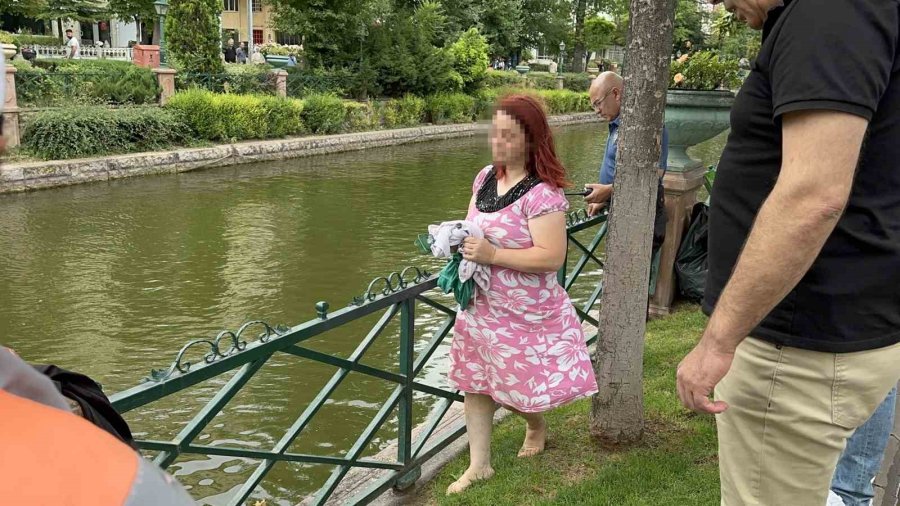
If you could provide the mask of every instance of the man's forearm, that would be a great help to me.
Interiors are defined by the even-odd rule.
[[[758,324],[796,285],[809,269],[840,218],[842,208],[824,204],[813,196],[804,195],[802,189],[779,189],[777,185],[761,209],[730,279],[721,295],[703,338],[709,344],[724,350],[733,350]]]

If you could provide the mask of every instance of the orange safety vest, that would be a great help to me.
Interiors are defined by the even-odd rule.
[[[4,348],[0,347],[0,380],[14,378],[6,383],[19,390],[0,389],[0,505],[61,506],[143,506],[155,505],[178,506],[194,503],[177,482],[112,435],[70,412],[30,399],[44,393],[42,402],[63,403],[62,397],[49,386],[50,382]]]

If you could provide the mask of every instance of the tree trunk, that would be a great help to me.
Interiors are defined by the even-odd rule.
[[[572,72],[584,72],[584,66],[583,68],[585,46],[584,41],[584,28],[587,5],[587,0],[577,0],[575,11],[575,41],[574,54],[570,66]],[[563,71],[566,69],[560,69]]]
[[[599,323],[599,339],[593,360],[600,391],[594,396],[591,417],[591,434],[603,442],[615,444],[629,443],[641,439],[643,428],[642,362],[647,307],[652,235],[658,177],[657,173],[672,41],[675,0],[630,0],[631,21],[627,47],[627,59],[617,158],[617,170],[607,243],[606,276]]]

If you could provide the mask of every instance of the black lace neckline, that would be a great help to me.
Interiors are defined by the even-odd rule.
[[[530,174],[525,177],[503,195],[499,196],[497,193],[497,181],[495,171],[492,169],[487,175],[476,196],[476,207],[480,212],[489,213],[500,211],[518,200],[541,182],[539,178]]]

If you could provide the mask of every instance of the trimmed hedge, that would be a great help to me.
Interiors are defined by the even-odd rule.
[[[378,130],[380,127],[380,119],[374,107],[370,103],[349,102],[345,102],[346,116],[344,130],[350,132],[356,132]]]
[[[530,72],[549,72],[550,68],[550,64],[533,63],[529,63]]]
[[[378,112],[381,117],[386,128],[412,127],[423,123],[426,109],[426,103],[425,99],[409,94],[400,99],[392,99],[378,104]]]
[[[38,107],[45,106],[149,104],[157,101],[160,92],[156,77],[150,69],[135,66],[129,62],[106,60],[64,60],[40,59],[35,61],[35,65],[19,60],[11,62],[17,69],[16,80],[19,102],[26,107]]]
[[[93,107],[74,107],[64,109],[38,112],[30,121],[22,139],[25,149],[43,159],[62,159],[169,148],[182,143],[188,138],[188,129],[177,114],[160,108],[134,108],[112,109]]]
[[[178,93],[171,98],[165,108],[176,112],[190,128],[196,138],[213,141],[227,141],[275,138],[304,133],[304,128],[301,119],[303,105],[295,100],[271,96],[220,94],[195,89]]]
[[[552,90],[556,89],[557,83],[556,75],[545,72],[529,72],[527,75],[528,84],[531,88],[546,90]]]
[[[516,71],[502,71],[488,70],[484,80],[485,89],[525,86],[525,78]]]
[[[316,134],[336,134],[343,130],[347,114],[343,101],[335,95],[331,94],[314,94],[307,97],[303,103],[303,109],[301,115],[303,122],[310,131]]]
[[[592,110],[589,97],[587,93],[579,93],[569,90],[541,90],[536,93],[543,101],[546,105],[548,114],[566,114],[580,112],[589,112]]]
[[[435,124],[466,123],[471,122],[476,112],[475,108],[476,100],[471,96],[459,93],[454,94],[438,94],[430,96],[426,100],[426,109],[428,117],[431,123]]]
[[[587,92],[593,79],[592,75],[588,73],[564,73],[563,75],[564,89],[580,92]]]
[[[179,92],[169,100],[165,108],[124,108],[80,107],[38,112],[25,129],[23,143],[26,150],[44,159],[58,159],[170,148],[200,140],[219,142],[279,138],[306,133],[326,134],[375,130],[381,127],[394,128],[422,125],[426,118],[435,124],[468,123],[475,117],[485,120],[491,119],[494,105],[500,97],[514,93],[525,93],[538,97],[551,115],[591,111],[588,95],[567,90],[538,90],[519,88],[483,89],[474,97],[461,94],[437,94],[424,99],[413,95],[378,103],[364,103],[345,101],[331,94],[313,94],[304,101],[265,95],[218,94],[197,89]]]

